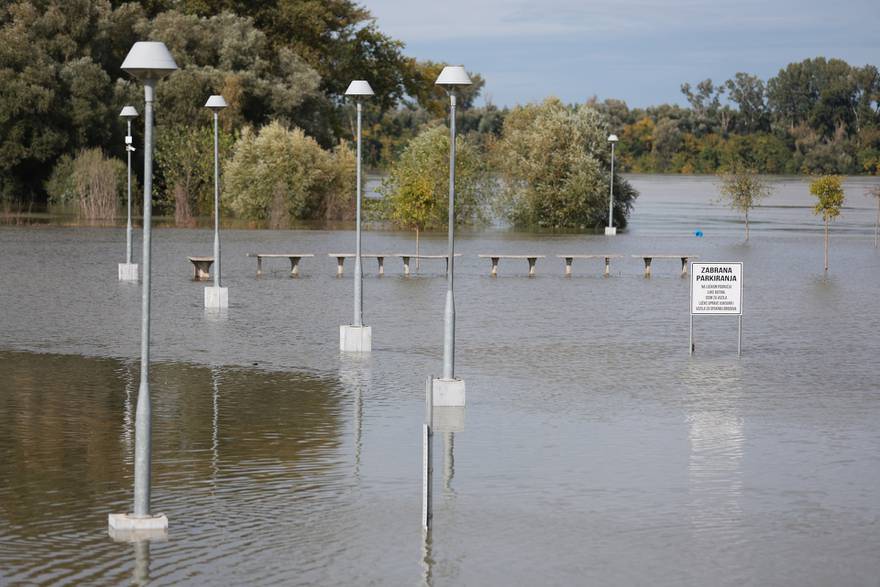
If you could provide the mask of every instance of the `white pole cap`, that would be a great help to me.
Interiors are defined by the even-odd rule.
[[[211,95],[206,102],[204,106],[216,112],[218,112],[228,106],[225,100],[222,95]]]
[[[159,80],[170,74],[178,68],[171,54],[163,42],[136,42],[130,50],[121,66],[122,70],[139,80]]]
[[[618,138],[616,134],[610,134],[607,140],[612,143],[614,143],[618,142]]]
[[[128,120],[138,117],[138,112],[133,106],[127,105],[124,106],[119,115],[122,118]]]
[[[471,85],[472,82],[463,66],[459,65],[457,66],[445,66],[438,77],[435,83],[437,85],[449,87]]]
[[[368,82],[364,80],[355,80],[350,83],[344,95],[351,96],[373,96],[374,92]]]

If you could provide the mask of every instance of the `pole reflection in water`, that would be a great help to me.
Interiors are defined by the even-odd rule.
[[[699,536],[709,533],[737,534],[742,532],[742,512],[741,503],[743,487],[742,470],[744,436],[743,423],[739,411],[739,404],[742,398],[741,364],[692,364],[682,377],[688,390],[686,407],[690,448],[688,465],[691,506],[688,510],[694,533]]]
[[[219,368],[213,366],[211,370],[212,382],[212,402],[213,406],[212,429],[212,480],[216,489],[216,482],[219,470]]]
[[[125,450],[125,460],[126,464],[130,464],[130,460],[133,453],[133,434],[134,426],[132,406],[132,394],[134,387],[134,378],[131,363],[126,363],[123,368],[125,380],[125,393],[123,417],[121,436],[122,443]]]
[[[141,540],[133,543],[135,556],[135,562],[132,579],[132,584],[139,586],[145,585],[149,583],[150,561],[150,542],[147,540]]]
[[[421,564],[422,570],[422,583],[426,586],[433,586],[433,567],[434,563],[432,549],[432,533],[430,529],[423,529],[422,552]]]
[[[346,388],[352,390],[354,401],[353,426],[354,438],[354,475],[357,480],[360,476],[360,470],[363,442],[364,388],[368,386],[371,380],[370,355],[354,354],[346,354],[341,357],[339,369],[339,378]]]

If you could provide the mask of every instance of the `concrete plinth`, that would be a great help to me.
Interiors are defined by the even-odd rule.
[[[204,289],[204,304],[206,308],[228,308],[228,288],[224,287],[215,287],[211,286]]]
[[[432,410],[432,426],[434,431],[443,433],[450,432],[460,432],[464,431],[465,419],[465,406],[435,406]]]
[[[108,514],[108,527],[110,531],[120,533],[131,533],[135,532],[154,533],[162,533],[167,531],[168,525],[168,520],[165,514],[158,514],[150,516],[140,517],[136,517],[132,514],[127,513],[123,514]]]
[[[371,327],[367,326],[340,325],[340,351],[345,352],[371,352]]]
[[[605,235],[610,236],[616,235],[616,227],[605,227]]]
[[[139,277],[138,264],[118,263],[118,279],[122,281],[138,281]]]
[[[450,379],[434,378],[432,382],[432,387],[433,405],[436,407],[461,407],[465,406],[465,382],[460,379]]]

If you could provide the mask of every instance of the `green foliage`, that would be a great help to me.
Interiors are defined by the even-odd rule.
[[[817,203],[814,208],[814,214],[822,216],[824,221],[826,222],[839,216],[845,197],[842,185],[842,179],[840,176],[826,175],[817,178],[810,183],[810,193],[817,198]]]
[[[391,167],[379,190],[383,194],[382,217],[399,227],[417,230],[439,229],[448,225],[449,187],[449,130],[442,126],[434,126],[423,131],[409,143],[400,158]],[[486,204],[492,188],[485,161],[478,148],[467,139],[459,135],[456,139],[455,216],[456,225],[476,224],[486,220]]]
[[[723,201],[733,209],[743,213],[745,217],[746,233],[746,240],[749,241],[749,212],[763,199],[769,196],[772,190],[767,182],[757,172],[754,168],[741,166],[735,166],[728,172],[720,176],[720,183],[719,190]]]
[[[531,104],[513,109],[505,120],[502,137],[495,147],[494,154],[503,182],[502,213],[515,224],[557,228],[566,227],[599,227],[607,220],[610,165],[610,152],[605,124],[600,114],[590,106],[568,107],[556,99],[549,99],[540,104]],[[615,205],[614,220],[616,226],[624,227],[637,193],[624,179],[614,176]]]
[[[234,212],[245,219],[268,220],[275,226],[286,226],[291,220],[314,219],[350,219],[354,205],[355,158],[352,150],[343,144],[328,152],[299,128],[289,129],[278,122],[272,122],[258,131],[245,128],[233,149],[233,154],[224,167],[223,198]]]
[[[60,159],[47,183],[46,187],[54,204],[67,204],[75,206],[79,216],[87,220],[112,220],[116,218],[119,200],[125,188],[126,174],[126,166],[119,160],[106,157],[100,149],[84,149],[79,152],[75,158],[65,156]]]

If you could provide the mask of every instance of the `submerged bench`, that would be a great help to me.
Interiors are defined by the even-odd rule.
[[[353,258],[357,255],[354,253],[347,253],[343,254],[337,253],[329,253],[328,257],[335,257],[337,260],[337,277],[341,277],[343,275],[344,267],[345,258]],[[384,258],[391,255],[385,254],[365,254],[361,253],[361,258],[376,258],[378,263],[378,270],[380,276],[384,275]]]
[[[572,263],[574,259],[604,259],[605,266],[604,269],[604,276],[606,277],[610,276],[610,263],[612,258],[620,258],[624,255],[609,254],[603,255],[585,254],[581,255],[577,254],[569,254],[565,255],[557,255],[557,258],[565,259],[565,276],[570,277],[572,274]]]
[[[299,264],[301,259],[305,257],[313,257],[313,254],[302,254],[298,253],[282,254],[254,253],[248,253],[248,257],[257,257],[257,277],[262,276],[262,263],[263,259],[278,258],[285,258],[289,259],[291,266],[291,277],[299,277]]]
[[[200,281],[206,281],[210,280],[210,268],[214,261],[213,256],[191,256],[187,258],[193,265],[193,280]]]
[[[529,266],[529,276],[531,277],[535,275],[535,270],[536,260],[539,258],[545,258],[545,255],[508,255],[486,254],[479,254],[479,258],[487,258],[491,259],[492,266],[490,274],[493,277],[497,277],[497,270],[499,259],[527,259]]]
[[[647,278],[651,277],[651,265],[653,259],[681,259],[681,276],[684,277],[688,275],[688,259],[696,259],[700,257],[693,255],[632,255],[633,258],[643,258],[645,265],[645,271],[644,276]]]
[[[404,254],[398,253],[393,255],[403,260],[404,275],[410,275],[411,272],[410,267],[410,260],[413,259],[419,260],[426,259],[442,259],[446,260],[446,272],[448,275],[449,266],[448,255],[426,255]],[[453,257],[461,257],[461,253],[455,253]]]

